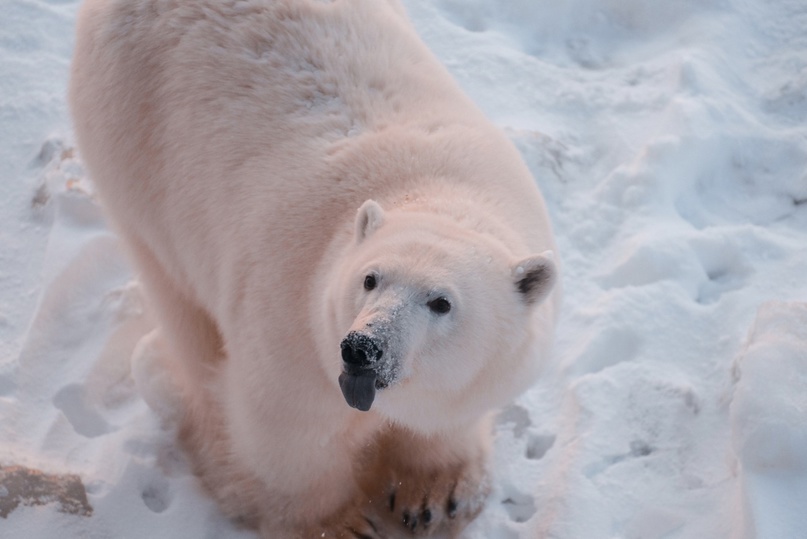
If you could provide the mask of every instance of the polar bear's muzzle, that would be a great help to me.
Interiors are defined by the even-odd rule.
[[[352,407],[362,411],[368,411],[375,398],[376,389],[386,385],[380,380],[378,371],[383,351],[377,342],[369,335],[352,330],[341,343],[341,348],[343,363],[343,371],[339,378],[339,384],[347,404]]]

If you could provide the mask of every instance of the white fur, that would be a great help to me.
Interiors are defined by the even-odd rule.
[[[488,444],[488,413],[511,400],[533,381],[550,346],[559,298],[552,258],[536,254],[555,249],[543,201],[513,145],[480,114],[418,38],[396,1],[340,0],[329,3],[310,0],[86,0],[80,13],[70,97],[80,149],[113,223],[127,245],[157,313],[186,411],[182,435],[200,474],[227,512],[261,527],[266,537],[284,537],[330,526],[338,512],[355,504],[360,487],[399,465],[441,470],[453,462],[484,462]],[[370,413],[347,407],[336,380],[341,372],[340,342],[350,330],[369,329],[384,338],[391,385],[379,391]],[[524,271],[545,268],[543,288],[529,302],[515,285]],[[484,484],[484,466],[465,466],[458,484]],[[451,312],[437,316],[426,304],[438,296],[451,301]],[[412,457],[383,452],[403,440],[412,447]],[[361,284],[370,271],[379,275],[378,287],[368,293]],[[375,443],[380,455],[364,451]]]

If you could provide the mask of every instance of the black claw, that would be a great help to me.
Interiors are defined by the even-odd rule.
[[[449,499],[447,507],[447,514],[449,518],[455,518],[457,514],[458,506],[458,502],[452,498],[453,499]]]
[[[428,526],[431,522],[433,517],[432,512],[427,507],[422,513],[422,517],[424,526]]]
[[[389,507],[390,511],[395,511],[396,493],[394,492],[390,495],[389,500]]]
[[[373,521],[366,517],[364,517],[364,519],[368,525],[372,528],[375,533],[377,534],[378,532],[377,526],[375,525]]]
[[[414,531],[417,526],[418,521],[417,517],[409,513],[409,511],[404,511],[402,517],[402,522],[404,526]]]

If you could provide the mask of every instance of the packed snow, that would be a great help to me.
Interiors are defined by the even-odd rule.
[[[562,259],[565,302],[553,363],[537,385],[500,415],[496,425],[495,488],[486,510],[464,535],[470,539],[798,539],[807,536],[807,4],[803,0],[406,0],[405,5],[424,40],[494,122],[504,128],[524,156],[548,202]],[[65,96],[77,0],[5,0],[0,18],[0,468],[0,537],[53,538],[243,539],[256,537],[224,519],[195,479],[160,415],[170,415],[172,393],[153,358],[152,325],[134,274],[103,217],[73,144]],[[64,495],[22,492],[8,481],[22,470],[40,470]],[[87,492],[83,501],[69,488],[80,480]]]

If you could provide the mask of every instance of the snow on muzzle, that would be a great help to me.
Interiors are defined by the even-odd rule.
[[[341,348],[343,363],[343,372],[339,377],[339,384],[347,404],[352,407],[362,411],[368,411],[374,401],[376,390],[387,386],[384,382],[380,380],[378,371],[383,352],[377,341],[369,335],[358,331],[351,331],[342,341]]]

